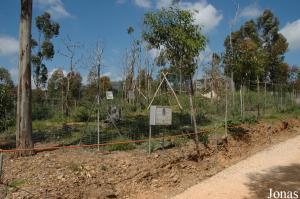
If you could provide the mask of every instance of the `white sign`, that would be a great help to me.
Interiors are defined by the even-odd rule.
[[[128,91],[128,99],[135,99],[134,91]]]
[[[111,100],[113,99],[113,92],[111,91],[106,91],[106,99]]]
[[[150,125],[171,125],[172,123],[172,109],[167,106],[151,106],[150,109]]]

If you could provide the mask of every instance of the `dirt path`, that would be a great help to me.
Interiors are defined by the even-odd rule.
[[[297,191],[300,198],[300,135],[294,138],[281,143],[256,154],[226,169],[214,176],[188,189],[184,192],[173,198],[176,199],[197,199],[201,198],[212,199],[261,199],[268,198],[269,194],[269,188],[279,191]]]

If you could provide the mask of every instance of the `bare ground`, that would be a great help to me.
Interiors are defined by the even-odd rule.
[[[189,142],[186,146],[161,151],[157,151],[149,155],[145,151],[136,150],[125,152],[99,153],[93,150],[62,150],[40,153],[32,157],[28,157],[18,158],[10,156],[6,156],[4,162],[4,172],[3,180],[8,186],[1,185],[0,190],[0,197],[13,198],[169,198],[210,177],[227,167],[236,163],[248,157],[253,154],[277,143],[299,135],[300,120],[291,119],[286,121],[273,124],[260,123],[255,125],[243,125],[236,129],[237,132],[245,132],[241,135],[237,133],[234,137],[230,136],[227,142],[216,142],[212,141],[207,148],[201,145],[201,156],[199,162],[197,160],[193,142]]]
[[[279,191],[285,191],[285,197],[284,195],[280,198],[299,198],[293,195],[288,196],[289,192],[293,192],[297,191],[298,195],[300,194],[300,136],[297,137],[293,138],[262,151],[230,167],[190,188],[184,192],[173,198],[176,199],[196,199],[200,198],[213,199],[234,198],[235,199],[267,199],[270,195],[270,188],[272,192]]]

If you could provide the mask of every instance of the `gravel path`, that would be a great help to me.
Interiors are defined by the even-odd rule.
[[[273,192],[276,191],[282,191],[281,194],[292,194],[287,191],[297,192],[300,199],[300,136],[296,137],[271,147],[252,156],[226,169],[212,177],[188,189],[184,192],[173,198],[176,199],[198,199],[202,198],[209,199],[260,199],[268,198],[271,187]],[[294,198],[299,198],[294,195]]]

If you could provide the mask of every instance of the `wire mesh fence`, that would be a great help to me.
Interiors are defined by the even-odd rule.
[[[153,96],[154,91],[149,93],[135,90],[133,101],[124,97],[123,91],[114,91],[114,99],[106,99],[104,94],[98,104],[96,98],[87,100],[82,96],[67,105],[63,95],[59,98],[52,98],[46,95],[43,100],[35,100],[33,103],[33,140],[36,147],[84,146],[89,145],[103,149],[112,150],[124,150],[138,148],[147,148],[144,141],[147,140],[149,133],[149,111],[147,108],[153,97],[152,105],[160,105],[172,107],[172,124],[168,126],[152,126],[152,136],[154,140],[154,147],[158,147],[174,143],[179,138],[178,142],[183,139],[193,139],[193,136],[187,134],[193,133],[188,91],[174,88],[182,109],[178,105],[177,100],[167,86],[162,86],[154,99]],[[193,97],[193,102],[201,141],[205,141],[210,133],[227,134],[229,128],[242,122],[254,122],[263,117],[275,117],[275,115],[296,110],[298,106],[298,102],[299,91],[294,88],[292,84],[281,84],[266,82],[249,81],[240,86],[232,86],[232,80],[224,78],[222,80],[199,86],[195,85],[195,91]],[[14,149],[14,133],[6,134],[1,149]],[[175,136],[172,139],[167,136]],[[69,109],[68,113],[64,110]]]

